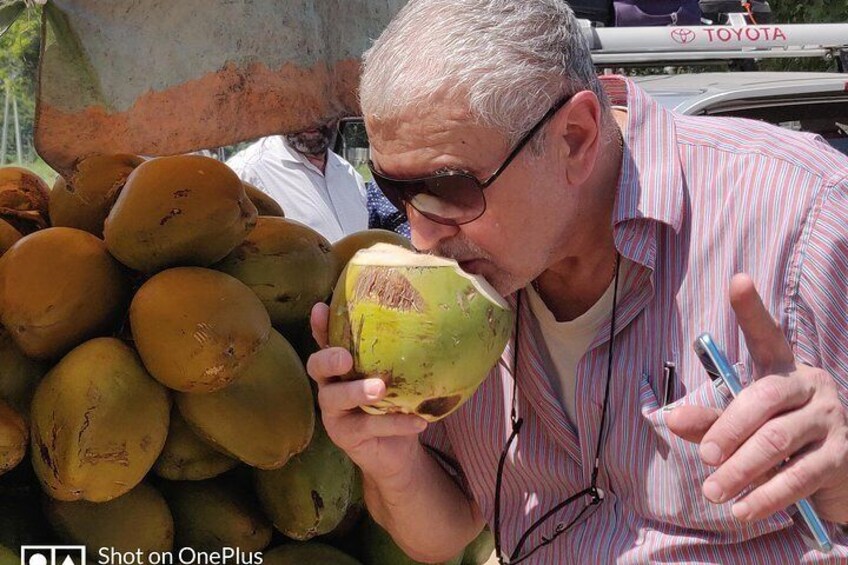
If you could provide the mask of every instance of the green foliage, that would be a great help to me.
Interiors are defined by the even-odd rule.
[[[36,157],[32,143],[32,133],[34,122],[37,76],[37,68],[40,45],[40,6],[28,6],[0,38],[0,125],[2,125],[3,107],[7,84],[17,101],[20,127],[22,132],[22,142],[25,161],[33,161]],[[10,106],[6,162],[15,160],[13,116]],[[0,1],[0,8],[6,8],[14,3]]]
[[[355,166],[355,170],[362,176],[364,181],[368,182],[372,180],[372,175],[370,170],[368,166],[363,164],[364,165]]]
[[[23,163],[7,162],[7,164],[22,167],[28,169],[40,177],[46,182],[48,186],[52,186],[59,174],[55,171],[39,157],[35,154],[34,158]]]
[[[810,0],[802,3],[795,0],[771,0],[770,5],[774,15],[774,21],[784,23],[843,23],[848,21],[848,0]]]
[[[781,23],[843,23],[848,22],[848,0],[813,0],[805,2],[799,2],[795,0],[770,0],[770,4],[773,14],[773,21]],[[759,69],[767,71],[832,71],[837,69],[836,61],[827,61],[819,59],[808,59],[794,60],[789,59],[785,60],[771,60],[760,63]]]
[[[0,35],[2,35],[8,28],[21,14],[25,8],[25,4],[18,2],[4,5],[0,5]]]

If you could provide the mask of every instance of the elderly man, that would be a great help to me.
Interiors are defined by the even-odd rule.
[[[310,357],[307,369],[318,384],[323,420],[330,436],[362,468],[368,509],[414,559],[433,562],[452,557],[487,523],[493,528],[502,563],[819,563],[848,561],[848,540],[837,524],[848,522],[848,350],[845,344],[848,324],[848,161],[817,138],[745,120],[681,116],[661,108],[631,81],[621,77],[597,78],[581,32],[567,4],[559,0],[412,0],[365,55],[360,98],[372,146],[374,179],[389,198],[407,209],[416,248],[457,259],[467,271],[485,276],[518,310],[514,340],[472,400],[433,426],[411,415],[368,416],[356,408],[386,394],[382,380],[337,381],[353,364],[346,351],[330,347]],[[712,385],[690,344],[706,330],[757,379],[735,400]],[[827,555],[805,540],[805,528],[792,503],[809,496],[832,538],[833,550]],[[317,304],[312,320],[315,337],[325,343],[327,309]]]
[[[369,213],[366,204],[365,186],[362,178],[352,165],[331,150],[336,135],[338,120],[332,119],[307,130],[283,136],[270,136],[259,140],[232,157],[227,163],[244,181],[252,184],[273,198],[284,210],[286,217],[306,224],[333,242],[345,236],[368,228]]]

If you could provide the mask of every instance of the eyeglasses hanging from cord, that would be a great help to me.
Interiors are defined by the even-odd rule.
[[[602,452],[610,394],[618,299],[619,277],[621,256],[616,254],[613,299],[610,327],[606,382],[603,405],[599,427],[593,468],[589,486],[555,505],[529,526],[519,539],[515,547],[508,557],[504,557],[502,545],[501,526],[501,495],[505,462],[512,444],[516,439],[525,420],[517,415],[517,380],[518,342],[520,333],[521,303],[521,292],[518,293],[516,305],[516,332],[514,340],[512,370],[513,382],[510,418],[512,430],[499,459],[496,480],[496,488],[494,504],[494,531],[496,554],[500,565],[517,565],[525,560],[569,530],[591,509],[596,509],[604,501],[605,493],[597,485],[602,458]],[[586,504],[576,516],[567,523],[559,522],[550,534],[541,536],[541,542],[522,556],[521,553],[529,537],[535,532],[549,519],[572,503],[584,497],[588,499]]]

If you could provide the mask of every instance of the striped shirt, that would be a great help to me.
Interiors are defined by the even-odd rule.
[[[794,516],[794,507],[749,525],[733,518],[729,503],[714,506],[703,497],[700,486],[712,470],[701,462],[697,447],[670,433],[661,405],[664,361],[675,362],[674,400],[723,408],[730,401],[713,387],[690,347],[695,336],[708,330],[732,359],[753,366],[727,298],[731,276],[742,271],[752,276],[769,311],[779,320],[799,362],[827,369],[848,397],[848,161],[819,138],[741,119],[682,116],[662,108],[630,80],[606,76],[603,82],[614,104],[627,105],[629,122],[613,220],[615,243],[622,256],[635,263],[624,278],[618,301],[610,402],[599,484],[607,496],[593,514],[535,554],[529,563],[753,563],[757,564],[848,563],[848,537],[832,524],[827,524],[836,547],[829,556],[810,549],[802,537],[801,519]],[[518,335],[476,394],[454,414],[427,429],[421,441],[451,457],[463,474],[463,482],[492,528],[497,461],[509,434],[514,374],[517,381],[517,407],[524,424],[507,458],[503,478],[501,529],[504,553],[509,554],[526,528],[550,508],[589,485],[603,399],[609,349],[609,321],[603,326],[577,366],[574,425],[566,416],[551,382],[552,368],[525,297]],[[560,522],[569,522],[583,506],[579,503],[565,508],[529,537],[526,547],[533,547]],[[514,347],[519,351],[517,366],[512,367]]]

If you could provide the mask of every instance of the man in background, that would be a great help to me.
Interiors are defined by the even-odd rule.
[[[366,186],[367,204],[369,215],[369,228],[393,231],[411,240],[411,229],[405,212],[400,210],[391,203],[373,181],[367,181]]]
[[[331,150],[337,131],[338,119],[332,119],[316,127],[292,134],[271,136],[260,139],[228,160],[227,164],[244,180],[272,197],[283,209],[287,218],[306,224],[333,242],[349,234],[368,228],[369,215],[366,205],[366,193],[363,179],[348,162]]]

